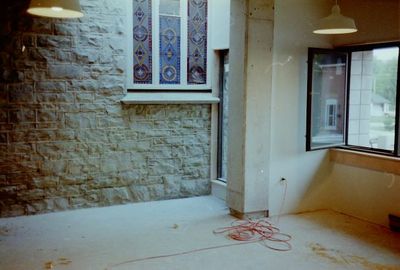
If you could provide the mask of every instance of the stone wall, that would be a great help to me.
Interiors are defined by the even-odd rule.
[[[0,16],[0,216],[11,216],[142,201],[166,199],[210,194],[210,119],[211,109],[209,105],[121,105],[120,100],[125,94],[125,46],[129,34],[125,32],[126,10],[111,0],[80,0],[85,15],[82,19],[64,20],[50,19],[28,16],[25,11],[29,1],[2,1]]]

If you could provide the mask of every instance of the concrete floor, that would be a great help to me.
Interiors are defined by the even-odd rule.
[[[319,270],[340,269],[365,269],[388,270],[400,269],[400,234],[395,234],[384,228],[347,216],[329,211],[320,211],[296,215],[282,216],[279,221],[281,231],[292,235],[292,250],[287,252],[279,252],[268,249],[259,243],[223,247],[174,256],[140,261],[132,261],[142,258],[179,253],[188,251],[238,243],[219,235],[215,235],[211,232],[216,228],[228,226],[233,219],[222,201],[213,197],[200,197],[194,198],[80,210],[27,217],[0,219],[0,269],[5,270],[55,269],[104,270],[160,269],[189,270],[193,269],[221,270],[282,269],[286,270],[295,269]]]

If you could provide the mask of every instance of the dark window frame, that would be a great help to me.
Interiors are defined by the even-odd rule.
[[[307,80],[307,94],[306,143],[306,151],[313,151],[322,149],[339,148],[382,155],[394,157],[400,157],[400,41],[395,41],[391,42],[386,42],[380,43],[339,47],[332,49],[308,48],[308,55]],[[395,126],[394,129],[395,136],[394,137],[394,151],[369,147],[351,145],[348,144],[349,117],[350,101],[351,66],[352,53],[354,52],[386,48],[391,47],[399,47],[399,53],[397,61],[397,74],[396,97]],[[311,141],[312,135],[311,131],[312,115],[312,84],[313,62],[313,54],[319,51],[344,52],[348,54],[346,77],[345,102],[345,108],[344,145],[340,146],[329,146],[313,149],[311,146]]]

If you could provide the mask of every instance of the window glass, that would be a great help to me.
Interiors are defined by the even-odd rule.
[[[133,6],[133,36],[132,57],[129,61],[133,69],[128,76],[133,85],[129,85],[132,89],[189,90],[209,90],[210,86],[207,80],[208,65],[208,44],[207,40],[208,34],[208,0],[132,0]]]
[[[228,107],[229,101],[228,97],[229,87],[228,83],[229,77],[229,51],[222,51],[221,54],[222,62],[221,79],[220,92],[219,115],[219,126],[218,159],[218,179],[226,181],[227,177],[227,170],[228,148]]]
[[[179,0],[160,0],[160,15],[159,17],[160,25],[159,29],[160,33],[160,84],[180,84],[181,65],[180,61],[181,57],[181,19],[179,16]]]
[[[133,0],[133,43],[134,47],[133,56],[134,61],[133,62],[134,83],[139,84],[152,84],[152,19],[151,0]]]
[[[350,93],[349,108],[349,127],[348,144],[350,145],[394,151],[395,135],[396,93],[397,91],[397,76],[398,60],[399,50],[397,46],[393,48],[384,48],[353,52],[351,59]]]
[[[207,75],[207,63],[206,59],[207,55],[207,0],[188,0],[188,54],[187,58],[188,66],[188,84],[206,84]]]
[[[159,10],[160,14],[160,15],[179,16],[180,16],[180,0],[160,0]]]
[[[343,53],[324,51],[314,52],[311,61],[312,64],[311,69],[312,74],[311,83],[309,91],[309,99],[311,111],[311,119],[309,119],[309,130],[311,135],[308,139],[308,149],[313,149],[322,148],[334,145],[339,145],[344,143],[345,128],[345,114],[344,112],[346,80],[347,60],[347,54]]]

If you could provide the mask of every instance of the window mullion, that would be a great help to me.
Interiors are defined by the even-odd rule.
[[[397,82],[396,89],[397,87],[396,94],[396,106],[395,125],[395,147],[394,152],[395,156],[400,156],[400,46],[398,46],[399,48],[398,60],[397,73]]]
[[[152,18],[153,18],[152,22],[153,24],[152,29],[153,27],[152,36],[153,40],[152,47],[152,55],[153,61],[152,65],[153,79],[153,85],[159,85],[160,83],[160,74],[159,70],[160,62],[160,52],[159,48],[160,42],[160,32],[159,7],[160,1],[158,0],[153,0]]]
[[[181,84],[183,85],[187,85],[187,53],[188,31],[188,1],[186,0],[181,0],[181,6],[180,4],[181,10]]]

